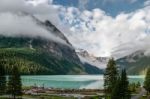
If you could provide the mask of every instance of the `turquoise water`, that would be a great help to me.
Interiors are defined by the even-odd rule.
[[[36,85],[40,87],[41,86],[56,88],[61,88],[78,89],[84,89],[82,88],[89,89],[96,89],[103,88],[103,76],[101,75],[55,75],[45,76],[41,75],[43,76],[22,76],[22,80],[23,86],[31,86]],[[128,77],[130,82],[138,82],[138,80],[142,84],[144,80],[144,76],[130,76]]]

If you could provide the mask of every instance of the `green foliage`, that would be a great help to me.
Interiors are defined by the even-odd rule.
[[[89,99],[102,99],[102,96],[93,96],[95,97],[86,98]]]
[[[122,70],[121,74],[121,78],[120,82],[121,84],[120,91],[120,95],[122,98],[120,99],[130,99],[131,97],[129,88],[129,84],[126,72],[125,68],[124,70]]]
[[[112,89],[113,89],[118,77],[118,73],[116,64],[113,58],[111,59],[110,59],[107,65],[107,67],[104,74],[104,85],[106,97],[107,97],[107,94],[109,98],[109,94],[112,93]]]
[[[78,74],[83,72],[84,71],[82,67],[79,65],[75,63],[70,62],[64,59],[59,59],[51,55],[46,53],[39,50],[35,50],[26,48],[2,48],[4,49],[0,49],[0,63],[3,64],[8,71],[7,70],[7,74],[8,72],[9,74],[12,69],[12,65],[10,64],[17,65],[21,74],[54,74],[74,74],[78,73]]]
[[[3,67],[1,63],[0,65],[0,95],[5,94],[6,88],[6,79],[4,65]]]
[[[138,84],[137,82],[136,87],[141,87],[141,84],[138,80]]]
[[[76,55],[74,50],[68,46],[64,45],[52,41],[46,40],[48,39],[43,39],[39,37],[35,38],[25,37],[6,37],[1,35],[0,38],[0,63],[3,63],[5,67],[8,70],[7,73],[11,72],[12,67],[9,65],[13,63],[14,65],[19,64],[19,71],[21,71],[21,74],[30,75],[28,74],[37,75],[35,74],[42,75],[57,75],[62,74],[60,75],[71,74],[100,74],[101,72],[98,68],[91,66],[82,66],[82,65],[79,61],[78,57]],[[46,21],[46,25],[49,26],[53,25],[50,22]],[[54,31],[59,31],[56,29],[54,29]],[[56,56],[59,54],[61,54],[60,56]],[[54,52],[51,51],[53,48]]]
[[[105,94],[105,98],[108,99],[130,99],[131,97],[130,91],[129,88],[129,84],[125,68],[123,71],[122,69],[122,71],[120,75],[119,75],[116,64],[113,58],[111,59],[110,59],[107,65],[106,72],[105,70],[104,77],[104,82]]]
[[[120,91],[121,87],[120,89],[121,85],[121,80],[119,76],[118,79],[117,79],[113,89],[111,93],[110,99],[121,99],[121,89]]]
[[[101,70],[98,68],[91,65],[87,63],[84,63],[85,71],[89,74],[103,74],[104,73],[103,70]]]
[[[144,87],[150,94],[150,68],[148,68],[145,79],[144,83]]]
[[[133,83],[129,84],[129,88],[130,92],[135,93],[139,90],[141,86],[140,82],[136,83]]]
[[[18,68],[15,66],[13,66],[11,73],[11,75],[9,75],[8,82],[8,87],[7,92],[12,95],[14,99],[15,99],[16,96],[21,96],[22,94],[22,87],[21,78]]]
[[[129,84],[126,73],[126,70],[122,70],[120,78],[119,76],[118,78],[115,85],[114,86],[113,90],[111,94],[111,99],[130,99],[131,98],[131,94],[129,88]]]

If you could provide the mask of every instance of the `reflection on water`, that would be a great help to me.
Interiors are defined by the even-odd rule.
[[[66,88],[81,89],[85,88],[86,89],[96,89],[103,88],[103,76],[101,75],[52,75],[48,76],[22,76],[22,81],[24,86],[33,86],[33,85],[49,87],[58,88]],[[138,80],[142,84],[144,80],[144,76],[129,76],[129,81],[132,82],[138,82]]]

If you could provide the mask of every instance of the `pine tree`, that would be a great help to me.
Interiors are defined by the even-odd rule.
[[[0,65],[0,95],[5,94],[6,88],[6,79],[4,65],[3,67],[1,63]]]
[[[8,86],[8,93],[10,93],[13,97],[13,99],[16,99],[16,96],[21,96],[22,94],[22,86],[21,79],[18,68],[15,66],[13,66],[11,74],[9,77]]]
[[[120,95],[122,98],[120,99],[130,99],[131,97],[129,87],[129,82],[127,76],[126,71],[124,68],[121,73],[121,77],[120,84],[121,84],[120,89]]]
[[[113,90],[112,91],[110,99],[130,99],[131,97],[129,89],[129,84],[126,73],[126,72],[125,68],[124,71],[123,69],[119,78],[118,76],[118,78],[115,85],[114,86]]]
[[[141,87],[141,84],[138,80],[138,83],[136,85],[137,88]]]
[[[120,89],[121,85],[121,78],[119,76],[117,80],[116,81],[116,85],[115,83],[114,87],[110,96],[110,99],[122,99],[120,93],[120,91],[121,87]]]
[[[148,68],[145,79],[144,84],[144,88],[148,91],[146,92],[150,93],[150,68]]]
[[[112,88],[113,90],[114,86],[116,83],[118,76],[118,72],[116,64],[113,58],[111,58],[108,63],[107,66],[107,67],[104,74],[104,86],[106,99],[109,98],[111,93],[112,93]]]

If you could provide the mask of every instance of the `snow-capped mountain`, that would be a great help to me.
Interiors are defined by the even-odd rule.
[[[87,63],[91,65],[99,68],[100,69],[104,69],[106,66],[109,59],[108,57],[95,57],[95,56],[90,54],[86,51],[82,49],[78,49],[77,51],[76,49],[76,52],[79,58],[82,63]]]

